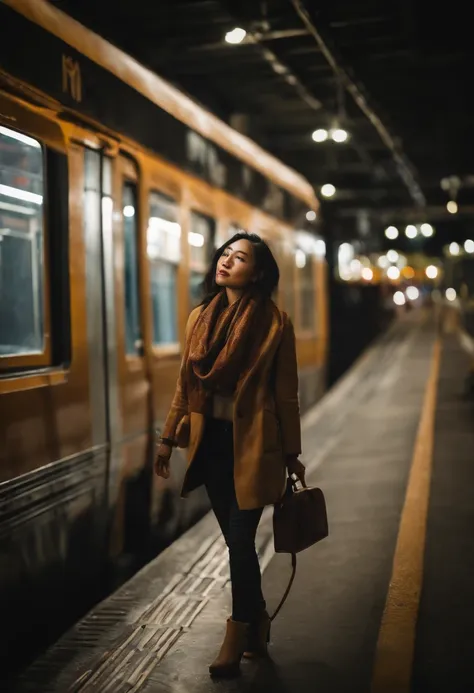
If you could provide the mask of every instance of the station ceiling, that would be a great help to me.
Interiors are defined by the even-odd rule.
[[[116,0],[112,2],[92,0],[54,0],[54,4],[130,54],[305,175],[319,194],[323,185],[331,182],[338,192],[328,204],[343,219],[367,209],[371,216],[387,222],[424,216],[434,221],[451,217],[445,207],[450,197],[458,201],[460,217],[474,213],[473,123],[474,108],[469,86],[472,79],[474,44],[465,8],[455,0],[439,7],[416,0],[230,0]],[[350,133],[346,143],[312,141],[313,131],[338,127]],[[227,44],[225,34],[238,26],[248,33],[241,44]]]

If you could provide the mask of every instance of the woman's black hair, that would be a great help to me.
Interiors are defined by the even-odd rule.
[[[215,278],[218,261],[225,249],[237,241],[242,240],[247,240],[252,244],[254,253],[255,267],[257,278],[253,285],[253,289],[262,296],[270,299],[278,285],[280,276],[278,265],[269,247],[265,241],[256,234],[243,232],[239,232],[235,234],[219,248],[215,252],[209,268],[203,282],[204,298],[200,305],[206,305],[222,290],[216,283]]]

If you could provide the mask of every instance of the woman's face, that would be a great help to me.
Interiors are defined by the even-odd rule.
[[[245,239],[241,239],[236,241],[225,249],[219,259],[217,264],[215,281],[218,286],[231,289],[242,289],[247,287],[255,277],[255,261],[253,247],[251,243]]]

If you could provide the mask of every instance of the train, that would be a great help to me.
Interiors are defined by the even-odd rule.
[[[204,492],[197,491],[186,501],[179,499],[186,451],[174,452],[172,479],[166,482],[152,474],[155,442],[170,406],[179,367],[187,315],[200,300],[203,275],[214,250],[238,229],[258,233],[268,241],[278,261],[282,277],[275,301],[292,317],[296,332],[302,412],[312,406],[325,391],[328,342],[327,267],[324,242],[313,221],[319,202],[308,181],[155,74],[45,0],[4,0],[0,5],[0,359],[0,588],[3,647],[10,667],[20,667],[110,591],[204,515],[209,508]]]

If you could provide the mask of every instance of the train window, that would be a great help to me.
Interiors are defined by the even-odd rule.
[[[122,199],[123,209],[124,247],[125,260],[124,264],[125,278],[125,346],[127,355],[135,355],[140,354],[142,346],[139,293],[139,280],[137,234],[138,229],[137,212],[137,185],[133,182],[126,180],[123,185]]]
[[[190,249],[190,284],[189,288],[190,296],[190,307],[193,308],[197,306],[203,297],[202,283],[215,249],[214,245],[215,233],[215,221],[198,213],[191,212],[191,227],[188,238]]]
[[[44,184],[44,162],[42,146],[37,140],[11,129],[0,126],[0,357],[38,355],[34,362],[39,365],[45,361],[39,356],[46,351],[44,304],[45,284],[43,214]]]
[[[181,229],[178,219],[178,206],[176,202],[156,192],[151,192],[149,200],[149,220],[147,234],[147,252],[150,264],[150,274],[153,321],[153,344],[156,346],[174,344],[178,343],[178,310],[177,303],[178,281],[178,268],[181,257]]]
[[[316,325],[316,310],[314,274],[314,260],[313,255],[304,253],[303,249],[297,248],[295,258],[298,271],[298,280],[300,295],[300,328],[305,331],[309,331],[314,332]]]

